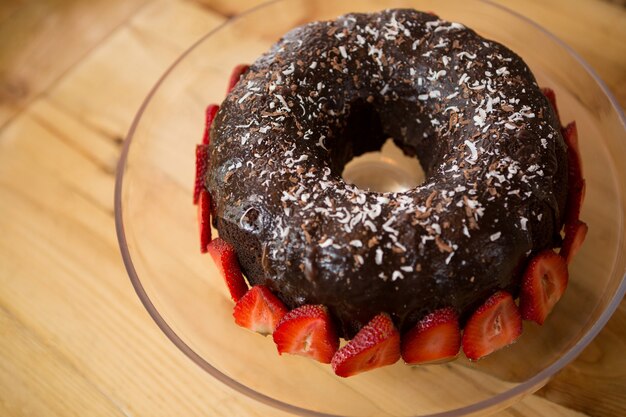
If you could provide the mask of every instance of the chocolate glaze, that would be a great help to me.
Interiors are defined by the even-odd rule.
[[[324,304],[329,308],[343,336],[350,337],[379,312],[387,312],[403,332],[431,310],[451,305],[464,317],[496,290],[505,288],[515,293],[521,272],[532,253],[559,245],[566,190],[566,148],[554,113],[523,60],[501,44],[483,38],[461,24],[443,21],[432,15],[410,10],[388,10],[372,14],[348,14],[333,21],[308,23],[289,32],[266,53],[259,57],[223,102],[211,129],[210,164],[205,184],[213,199],[212,217],[221,237],[233,244],[250,283],[267,285],[291,308],[304,304]],[[379,148],[389,136],[408,154],[418,156],[427,175],[424,183],[406,192],[380,193],[359,189],[340,178],[343,166],[353,157]]]

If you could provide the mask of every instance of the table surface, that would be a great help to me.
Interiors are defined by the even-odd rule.
[[[173,346],[152,321],[134,293],[121,260],[114,228],[113,195],[115,170],[121,146],[134,114],[148,91],[169,64],[195,40],[219,23],[260,1],[196,0],[17,0],[0,3],[0,416],[76,416],[93,415],[120,416],[280,416],[284,415],[233,392],[202,371]],[[622,303],[611,320],[584,352],[539,391],[498,415],[626,416],[626,301]],[[499,0],[502,4],[518,11],[551,30],[583,56],[603,78],[622,106],[626,106],[626,9],[598,0]]]

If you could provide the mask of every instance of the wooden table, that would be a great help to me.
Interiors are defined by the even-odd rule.
[[[139,105],[163,70],[200,35],[259,1],[197,0],[56,0],[38,1],[16,0],[0,3],[0,416],[174,416],[275,416],[284,415],[232,392],[195,366],[164,337],[142,306],[134,292],[122,264],[114,228],[113,198],[114,174],[123,138]],[[558,374],[546,387],[500,415],[626,416],[626,305],[624,301],[609,323],[582,355]],[[626,103],[626,9],[597,0],[499,0],[552,30],[582,55],[605,80],[623,107]]]

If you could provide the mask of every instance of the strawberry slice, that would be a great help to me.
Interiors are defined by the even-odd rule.
[[[568,279],[568,272],[567,265],[563,257],[558,255],[550,249],[542,251],[531,260],[524,273],[520,295],[520,309],[522,317],[526,320],[534,321],[541,325],[561,297],[567,287]]]
[[[207,247],[211,242],[211,228],[210,215],[211,197],[207,190],[200,190],[198,202],[197,211],[200,239],[200,245],[201,253],[207,253]]]
[[[498,291],[487,299],[485,303],[476,310],[465,325],[462,341],[463,351],[470,360],[477,360],[516,341],[522,332],[522,321],[520,313],[511,295],[505,291]]]
[[[561,129],[561,133],[568,147],[573,149],[575,153],[579,156],[580,154],[578,139],[577,126],[575,121],[573,121]]]
[[[224,279],[226,283],[232,299],[236,302],[240,300],[248,290],[247,285],[241,271],[235,250],[232,246],[221,238],[216,238],[210,242],[206,248]]]
[[[578,221],[582,204],[584,200],[586,185],[583,175],[582,165],[578,140],[576,122],[572,122],[562,129],[562,134],[568,147],[567,153],[568,161],[568,192],[566,204],[565,224],[573,224]]]
[[[334,370],[337,375],[343,377],[349,377],[367,371],[395,363],[400,357],[400,335],[389,316],[385,313],[381,313],[373,318],[368,324],[363,327],[349,343],[337,351],[333,357],[331,363]]]
[[[581,221],[577,221],[572,224],[566,224],[565,229],[565,238],[559,255],[564,258],[566,263],[569,265],[574,256],[576,255],[583,243],[587,234],[588,228],[587,224]]]
[[[208,145],[210,142],[210,129],[216,114],[219,109],[219,106],[215,104],[211,104],[206,108],[205,115],[205,128],[203,137],[202,144]]]
[[[200,192],[202,190],[204,178],[208,167],[208,160],[209,150],[208,145],[210,142],[210,128],[217,112],[219,110],[219,106],[212,104],[206,108],[205,124],[205,128],[203,136],[202,143],[196,146],[196,171],[193,200],[194,205],[198,203]]]
[[[547,98],[551,105],[560,124],[560,117],[557,105],[555,92],[552,89],[548,88],[542,88],[541,90],[545,97]]]
[[[402,343],[401,350],[404,361],[409,364],[420,364],[436,362],[443,362],[455,357],[459,351],[461,343],[461,335],[458,318],[458,315],[453,308],[443,308],[435,311],[427,315],[402,337]]]
[[[330,363],[332,358],[339,346],[339,340],[326,307],[322,305],[304,305],[293,310],[285,315],[276,328],[273,334],[273,338],[280,354],[287,353],[308,357],[323,363]]]
[[[233,70],[230,77],[228,86],[227,93],[231,91],[238,82],[243,74],[249,69],[249,65],[243,64],[238,64]]]
[[[193,203],[198,204],[199,197],[201,192],[204,188],[204,181],[205,175],[207,171],[208,165],[208,145],[204,144],[197,144],[196,147],[196,167],[194,188]]]
[[[236,304],[234,308],[233,314],[235,321],[238,325],[259,333],[265,335],[271,334],[285,314],[287,313],[287,309],[281,301],[265,286],[258,285],[251,288]]]

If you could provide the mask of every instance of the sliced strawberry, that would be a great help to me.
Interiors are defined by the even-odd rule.
[[[555,93],[552,89],[548,88],[542,88],[541,90],[545,97],[547,98],[551,105],[560,124],[560,116],[558,110]]]
[[[236,302],[240,300],[248,290],[247,285],[241,271],[235,250],[232,246],[221,238],[216,238],[208,244],[207,249],[226,283],[232,299]]]
[[[211,104],[206,108],[205,115],[205,128],[202,143],[208,145],[210,142],[210,129],[216,114],[219,109],[219,106],[215,104]]]
[[[200,194],[204,187],[204,178],[207,170],[208,164],[208,145],[204,144],[197,144],[196,147],[196,171],[194,188],[193,203],[197,205],[199,198]]]
[[[470,360],[477,360],[516,341],[522,332],[522,321],[520,313],[511,295],[505,291],[499,291],[494,294],[481,306],[476,310],[465,325],[462,341],[463,351]]]
[[[587,224],[581,221],[577,221],[572,224],[566,224],[565,229],[565,238],[559,255],[565,259],[566,264],[570,264],[572,258],[576,255],[583,243],[587,234],[588,228]]]
[[[211,242],[211,228],[210,215],[211,197],[207,190],[201,190],[198,203],[197,210],[201,253],[207,253],[207,247]]]
[[[249,69],[249,66],[244,64],[238,64],[233,70],[230,77],[228,86],[227,93],[231,91],[238,82],[243,74]]]
[[[580,180],[580,182],[572,181],[570,176],[568,188],[568,193],[566,201],[565,216],[564,222],[566,226],[574,224],[580,219],[580,214],[586,191],[586,180]]]
[[[531,260],[524,273],[522,280],[522,285],[520,295],[520,309],[522,316],[525,320],[531,320],[541,325],[561,297],[567,287],[568,279],[568,271],[566,261],[550,249],[542,251]]]
[[[564,139],[568,147],[573,149],[575,153],[579,156],[580,154],[578,139],[577,126],[575,121],[573,121],[566,126],[562,128],[561,132]],[[582,174],[582,169],[581,172]]]
[[[272,333],[280,321],[287,312],[287,308],[266,286],[258,285],[251,288],[236,304],[234,308],[233,314],[235,321],[238,325],[259,333],[265,335]]]
[[[322,305],[304,305],[291,311],[284,316],[273,333],[273,338],[280,354],[287,353],[309,357],[323,363],[330,363],[332,358],[339,346],[339,340],[326,307]]]
[[[208,160],[209,150],[208,145],[210,141],[210,128],[214,118],[220,107],[212,103],[206,108],[205,127],[202,143],[196,146],[196,171],[193,200],[194,204],[198,203],[200,192],[202,190],[204,178],[208,167]]]
[[[368,324],[363,327],[349,343],[337,351],[333,357],[331,363],[334,370],[337,375],[343,377],[349,377],[367,371],[395,363],[400,357],[400,335],[389,316],[387,314],[381,313],[373,318]]]
[[[461,343],[461,335],[457,313],[451,308],[443,308],[435,311],[427,315],[402,337],[402,357],[407,364],[421,364],[431,362],[441,362],[453,358],[458,354]]]
[[[572,122],[561,130],[568,148],[567,152],[568,160],[568,192],[566,204],[565,224],[573,224],[578,221],[582,204],[584,200],[586,185],[583,175],[582,164],[578,142],[578,137],[576,123]]]

